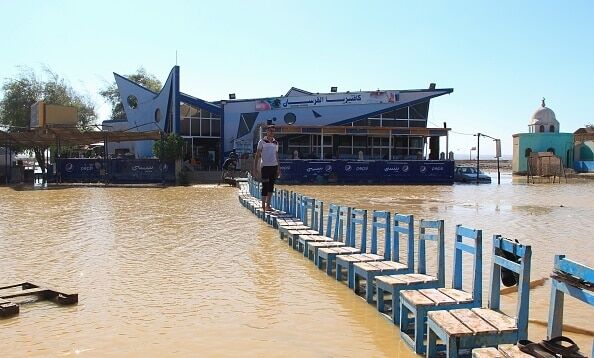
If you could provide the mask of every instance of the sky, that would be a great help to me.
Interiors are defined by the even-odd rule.
[[[594,96],[594,2],[585,0],[565,1],[455,1],[300,0],[296,1],[174,1],[43,1],[0,1],[0,83],[16,76],[27,66],[40,73],[45,66],[66,79],[72,87],[94,100],[100,120],[109,119],[110,108],[97,93],[113,81],[113,72],[123,75],[133,74],[141,66],[164,82],[176,62],[180,67],[182,92],[210,101],[225,99],[234,92],[238,98],[283,96],[292,86],[313,92],[329,92],[331,86],[337,86],[340,91],[422,89],[435,82],[438,88],[454,88],[454,93],[431,100],[428,126],[441,128],[444,122],[452,129],[448,148],[461,158],[477,143],[476,132],[502,139],[502,154],[512,154],[512,134],[527,132],[529,119],[544,98],[559,120],[562,132],[572,132],[594,120],[591,103]],[[495,153],[494,141],[481,137],[481,155]]]

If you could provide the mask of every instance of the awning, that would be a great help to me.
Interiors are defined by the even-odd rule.
[[[79,129],[71,127],[41,127],[25,131],[13,132],[5,132],[0,130],[0,146],[19,145],[30,147],[48,147],[59,143],[61,145],[88,145],[99,142],[118,142],[148,140],[157,140],[161,138],[161,133],[158,131],[136,132],[116,131],[80,131]]]

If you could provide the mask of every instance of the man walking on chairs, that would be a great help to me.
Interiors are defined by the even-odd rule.
[[[275,129],[273,125],[269,125],[266,130],[266,134],[258,143],[254,163],[253,173],[255,177],[260,164],[261,174],[262,189],[261,193],[262,197],[262,209],[265,211],[271,211],[270,201],[273,193],[275,180],[281,175],[278,157],[278,143],[274,137]]]

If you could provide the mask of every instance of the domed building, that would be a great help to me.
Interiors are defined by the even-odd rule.
[[[529,133],[559,133],[559,123],[556,118],[555,113],[549,108],[545,106],[545,100],[543,97],[541,105],[533,114],[530,120],[529,125]]]
[[[528,125],[529,133],[513,134],[513,147],[512,170],[514,174],[526,174],[528,159],[532,153],[545,152],[549,152],[559,156],[565,167],[572,167],[573,159],[573,133],[560,133],[560,125],[553,110],[546,107],[544,97],[540,105],[534,112],[530,118]]]

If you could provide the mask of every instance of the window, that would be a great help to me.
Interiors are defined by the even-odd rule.
[[[554,125],[550,125],[550,127],[549,131],[551,132],[555,132],[555,126]]]
[[[540,125],[539,130],[539,132],[544,133],[545,129],[544,125]]]
[[[530,157],[531,153],[532,153],[532,149],[531,148],[527,148],[525,151],[525,157]]]
[[[548,152],[555,154],[555,149],[551,147],[547,149],[547,153]]]

